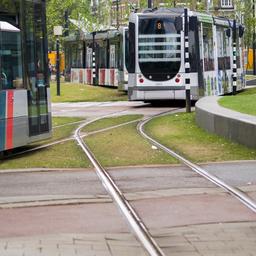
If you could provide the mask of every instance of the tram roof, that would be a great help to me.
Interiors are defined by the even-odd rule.
[[[95,39],[108,39],[113,38],[121,33],[118,31],[120,30],[114,29],[110,30],[99,31],[95,32]]]
[[[226,17],[222,17],[214,16],[208,13],[207,13],[192,11],[189,10],[189,16],[195,16],[197,17],[199,21],[206,23],[215,24],[232,27],[233,25],[233,20],[230,19]],[[184,8],[155,8],[153,9],[147,9],[143,10],[140,14],[139,12],[138,15],[150,15],[150,14],[155,15],[164,14],[162,15],[168,14],[168,15],[172,14],[174,15],[178,15],[182,16],[184,13]],[[241,24],[237,24],[238,27]]]
[[[5,21],[0,21],[0,31],[13,32],[20,32],[20,29],[19,29],[11,24]]]

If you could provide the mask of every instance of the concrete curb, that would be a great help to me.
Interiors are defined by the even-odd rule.
[[[201,98],[196,104],[196,121],[199,126],[204,129],[212,133],[222,136],[231,140],[247,146],[251,148],[256,148],[256,117],[250,115],[244,114],[227,109],[222,107],[218,104],[218,99],[221,97],[213,96]]]

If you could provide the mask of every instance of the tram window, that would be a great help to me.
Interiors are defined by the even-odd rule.
[[[230,61],[230,39],[226,34],[226,28],[224,27],[217,27],[217,46],[218,64],[218,69],[221,70],[226,70],[231,68]]]
[[[125,30],[125,65],[127,70],[128,70],[129,62],[129,35],[128,30]]]
[[[92,48],[88,47],[86,47],[86,68],[91,68],[92,66]]]
[[[210,24],[203,24],[203,40],[204,58],[204,65],[205,71],[209,71],[214,70],[214,55],[213,40],[213,36],[212,25]]]
[[[109,57],[109,67],[112,68],[117,68],[118,66],[118,57],[117,59],[119,49],[117,48],[119,48],[117,42],[116,44],[112,44],[110,45],[109,54],[110,52]]]
[[[109,67],[112,68],[116,67],[115,66],[115,45],[110,45],[110,63]]]
[[[44,21],[42,15],[42,7],[40,3],[32,2],[27,1],[24,14],[26,18],[25,20],[26,24],[25,23],[26,33],[26,41],[24,42],[26,46],[25,59],[26,64],[27,68],[27,72],[29,85],[29,89],[35,92],[37,91],[36,87],[44,87],[47,85],[48,69],[46,64],[47,60],[45,41],[45,37],[43,34],[42,28]]]
[[[198,67],[197,60],[196,47],[195,32],[193,31],[189,31],[189,54],[190,68],[190,72],[197,72],[197,65]]]
[[[66,73],[70,73],[71,69],[71,47],[72,45],[68,42],[66,42],[65,45],[64,50],[65,48],[65,67],[66,65],[65,71]]]
[[[0,21],[0,65],[0,72],[1,76],[0,83],[0,89],[16,89],[23,88],[24,84],[22,78],[22,64],[21,43],[21,39],[20,30],[16,27],[9,23],[4,21]]]
[[[117,56],[119,57],[119,61],[118,59],[119,64],[118,67],[119,71],[123,71],[124,63],[124,57],[125,49],[123,49],[123,41],[124,39],[122,35],[119,36],[118,49],[118,54]]]
[[[240,40],[241,40],[238,35],[239,35],[239,28],[237,31],[236,46],[236,58],[237,56],[236,60],[237,58],[236,64],[237,62],[237,68],[241,68],[241,63],[240,48]]]
[[[139,63],[140,69],[144,76],[154,81],[166,81],[172,79],[179,72],[181,60],[181,40],[180,33],[176,30],[174,22],[175,22],[175,19],[164,17],[158,18],[140,17],[139,24]]]
[[[106,42],[101,40],[102,41],[98,41],[96,44],[97,53],[98,57],[98,62],[97,64],[98,68],[107,68],[107,50],[106,46],[107,44]]]
[[[83,42],[76,42],[72,44],[72,67],[75,68],[82,68],[83,66]]]
[[[134,73],[135,71],[135,24],[130,22],[129,25],[129,57],[128,72],[130,73]]]
[[[83,42],[78,42],[76,49],[77,49],[76,54],[76,67],[78,68],[82,68],[83,66]]]

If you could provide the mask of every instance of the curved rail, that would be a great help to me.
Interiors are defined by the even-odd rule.
[[[183,163],[191,169],[207,179],[218,186],[222,188],[238,199],[245,205],[253,211],[256,212],[256,204],[254,200],[246,194],[238,189],[230,185],[229,185],[214,175],[211,174],[199,166],[186,159],[169,148],[163,145],[155,140],[145,133],[144,129],[144,125],[150,121],[154,118],[166,115],[169,113],[165,113],[163,114],[159,114],[142,121],[138,124],[137,128],[141,135],[148,140],[153,144],[159,148],[160,148],[170,155],[177,159],[181,162]],[[172,113],[176,113],[174,112],[172,111]],[[176,111],[179,112],[181,111]]]
[[[84,142],[80,133],[81,129],[88,124],[82,124],[75,132],[75,138],[80,146],[87,156],[95,168],[96,172],[102,183],[114,201],[118,206],[128,222],[138,239],[149,255],[154,256],[164,256],[164,254],[160,247],[157,244],[151,235],[142,221],[129,203],[126,199],[109,174],[97,160],[94,155],[89,148]]]
[[[73,135],[66,138],[54,141],[53,142],[37,146],[33,148],[32,148],[5,156],[3,159],[7,159],[18,156],[24,154],[33,152],[38,150],[47,148],[65,142],[75,140],[75,139]],[[83,138],[87,136],[88,136],[103,132],[113,129],[117,128],[137,122],[141,120],[141,119],[142,118],[115,125],[105,128],[87,133],[81,136]],[[88,122],[90,123],[84,123],[86,122],[84,119],[83,123],[87,125],[88,124],[96,121],[99,119],[94,119],[90,121]],[[103,118],[105,118],[104,116]],[[80,121],[79,122],[80,124]]]

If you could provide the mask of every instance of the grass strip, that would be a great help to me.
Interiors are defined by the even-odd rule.
[[[131,121],[139,119],[143,117],[143,115],[124,115],[122,116],[118,116],[114,117],[104,118],[95,122],[92,123],[82,129],[82,132],[91,132],[107,128],[113,126],[114,126]]]
[[[68,125],[81,121],[85,120],[84,118],[74,117],[52,117],[52,127],[55,128],[55,127]]]
[[[152,145],[147,141],[141,137],[138,133],[136,129],[137,123],[132,124],[128,125],[113,129],[113,130],[104,132],[99,134],[92,135],[85,138],[86,142],[99,160],[103,166],[109,167],[120,166],[140,165],[163,164],[170,164],[177,163],[177,161],[169,155],[158,149],[152,149]]]
[[[0,161],[0,169],[11,169],[34,168],[85,168],[90,167],[89,161],[83,153],[78,146],[75,141],[70,141],[68,142],[62,143],[51,147],[29,153],[25,155],[21,155],[8,159]]]
[[[88,167],[89,163],[87,159],[80,150],[75,141],[71,141],[67,142],[63,142],[57,145],[29,152],[22,154],[0,161],[0,169],[27,168],[77,168]],[[60,117],[55,117],[52,119],[54,126],[67,124],[67,126],[63,126],[55,129],[53,129],[53,135],[51,139],[45,140],[26,146],[15,149],[13,151],[14,155],[26,150],[32,149],[38,146],[43,145],[66,138],[71,136],[73,132],[79,125],[79,123],[71,124],[71,123],[83,120],[85,120],[80,118]]]
[[[118,101],[124,101],[128,100],[127,95],[126,93],[118,91],[117,89],[113,88],[96,86],[92,86],[80,84],[70,83],[61,83],[61,96],[57,96],[56,93],[56,84],[54,83],[52,84],[51,85],[51,92],[52,102],[95,102]]]
[[[256,116],[256,88],[250,88],[252,89],[248,89],[234,96],[232,95],[222,97],[219,101],[219,104],[224,107],[227,108],[243,113]]]
[[[147,133],[161,143],[177,152],[194,162],[200,162],[198,163],[207,162],[226,161],[233,160],[249,160],[256,159],[256,151],[239,144],[235,143],[216,135],[207,133],[207,132],[197,126],[195,120],[195,113],[189,114],[185,113],[175,114],[156,118],[148,123],[145,128]]]
[[[49,139],[36,142],[31,145],[37,146],[46,144],[59,140],[70,137],[73,133],[76,128],[81,124],[77,123],[72,123],[84,120],[84,118],[80,118],[60,117],[52,117],[53,127],[61,125],[61,127],[57,127],[52,130],[52,137]]]

